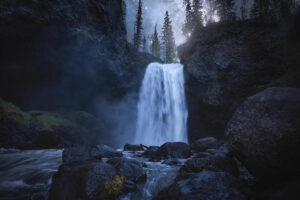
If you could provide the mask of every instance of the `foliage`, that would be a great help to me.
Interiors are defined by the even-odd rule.
[[[193,28],[195,28],[203,25],[202,14],[202,7],[203,9],[202,2],[199,0],[194,0],[193,3],[193,7],[192,18]]]
[[[183,26],[183,30],[182,28],[183,33],[185,36],[189,36],[189,33],[191,33],[193,28],[193,17],[192,8],[190,0],[187,0],[186,3],[186,17],[185,22]]]
[[[143,31],[142,22],[143,18],[142,17],[142,2],[143,1],[139,0],[139,3],[137,12],[135,25],[134,40],[134,47],[138,50],[140,48],[142,41],[142,29]]]
[[[162,34],[163,32],[162,41],[164,42],[162,42],[164,50],[164,60],[166,63],[170,63],[174,62],[175,58],[175,43],[173,29],[172,31],[172,26],[168,11],[167,10],[165,15],[163,29]]]
[[[0,119],[7,118],[12,119],[23,124],[24,125],[28,126],[30,122],[31,118],[31,116],[30,115],[26,113],[21,111],[18,107],[11,103],[7,102],[0,98]]]
[[[272,23],[284,18],[290,15],[292,10],[295,5],[295,1],[293,0],[254,0],[253,6],[251,12],[251,17],[256,20],[262,22]]]
[[[152,53],[155,57],[160,58],[160,52],[161,48],[159,39],[158,37],[157,26],[155,26],[154,31],[154,33],[152,37],[152,45],[151,47]]]
[[[221,20],[226,21],[231,21],[235,19],[235,13],[233,9],[234,9],[235,1],[233,0],[216,0],[216,4],[219,15],[221,19]]]
[[[113,179],[109,180],[104,183],[104,193],[105,197],[110,198],[117,198],[122,192],[123,188],[123,184],[125,180],[125,177],[123,176],[115,176]]]
[[[190,35],[194,30],[195,28],[203,26],[202,3],[200,0],[194,0],[192,5],[190,0],[186,0],[184,3],[184,4],[186,7],[186,17],[185,22],[182,29],[184,35],[186,36],[190,36]]]
[[[68,120],[59,115],[54,113],[44,112],[40,112],[40,114],[36,116],[36,118],[38,121],[40,125],[40,128],[45,131],[54,131],[53,129],[56,127],[70,127],[74,125]]]

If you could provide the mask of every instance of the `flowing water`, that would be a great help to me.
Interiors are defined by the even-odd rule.
[[[51,183],[51,177],[57,170],[62,161],[62,150],[27,150],[25,151],[9,149],[0,149],[0,199],[6,200],[41,199],[45,199],[46,195]]]
[[[169,166],[171,165],[164,164],[164,160],[157,162],[151,162],[146,158],[141,157],[140,154],[143,152],[136,152],[124,151],[123,154],[125,158],[132,159],[138,161],[147,165],[144,169],[147,175],[147,179],[146,183],[137,185],[137,189],[135,192],[129,193],[120,197],[119,200],[150,200],[154,198],[161,190],[171,185],[178,174],[179,169],[184,163],[188,159],[176,159],[179,163],[176,165]]]
[[[135,142],[136,144],[153,145],[161,145],[166,142],[187,142],[187,130],[186,126],[188,113],[187,110],[185,97],[184,84],[183,65],[179,64],[166,64],[152,63],[148,65],[144,78],[140,92],[138,108],[137,128]]]

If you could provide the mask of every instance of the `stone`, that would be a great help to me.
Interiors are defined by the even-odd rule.
[[[226,138],[228,146],[233,155],[237,157],[258,180],[268,183],[275,183],[283,179],[287,179],[299,177],[300,167],[299,157],[300,153],[300,89],[290,88],[269,88],[248,98],[238,109],[228,124],[226,131]]]
[[[199,152],[203,152],[207,150],[208,149],[216,147],[216,148],[220,145],[221,141],[220,143],[216,138],[212,137],[205,137],[207,138],[203,138],[196,141],[191,145],[192,150],[198,151]]]

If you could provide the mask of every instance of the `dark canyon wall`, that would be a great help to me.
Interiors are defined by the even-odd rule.
[[[121,98],[131,91],[138,89],[146,66],[152,59],[149,55],[139,54],[126,42],[126,29],[123,22],[124,18],[122,0],[53,0],[49,1],[37,0],[5,0],[0,2],[0,83],[1,97],[14,103],[26,110],[33,109],[72,109],[94,111],[94,106],[99,100],[104,98],[110,101]]]
[[[205,136],[210,136],[223,137],[225,128],[227,123],[231,118],[237,107],[248,97],[271,86],[300,87],[299,78],[299,28],[299,16],[294,17],[279,25],[269,26],[247,22],[219,23],[209,25],[195,32],[188,42],[179,47],[179,56],[185,67],[186,91],[189,110],[189,117],[188,122],[190,141]]]

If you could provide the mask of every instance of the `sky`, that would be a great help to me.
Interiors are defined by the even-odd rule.
[[[161,32],[161,30],[165,13],[168,9],[172,22],[175,40],[177,45],[181,44],[186,40],[182,33],[181,28],[184,22],[185,18],[185,10],[183,6],[182,0],[143,0],[143,26],[144,30],[143,31],[145,35],[150,37],[153,33],[155,25],[157,24],[158,31]],[[139,0],[125,0],[127,7],[126,23],[128,35],[128,41],[132,41],[133,36],[134,26],[138,1]]]

